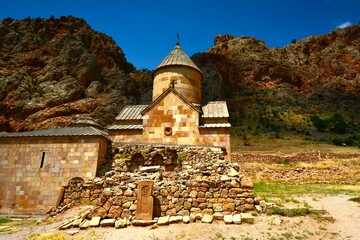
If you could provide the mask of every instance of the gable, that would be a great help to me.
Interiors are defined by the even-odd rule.
[[[185,105],[199,113],[201,112],[192,104],[192,103],[187,100],[178,92],[173,88],[170,87],[165,91],[156,99],[147,107],[140,113],[143,115],[144,115],[166,98],[169,94],[173,94]]]

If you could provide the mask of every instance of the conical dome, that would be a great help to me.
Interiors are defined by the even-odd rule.
[[[193,68],[197,70],[201,73],[201,71],[195,64],[187,55],[181,48],[179,43],[177,43],[175,47],[154,70],[155,71],[160,68],[167,66],[187,66]]]

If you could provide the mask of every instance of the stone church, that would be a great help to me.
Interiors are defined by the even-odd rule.
[[[230,159],[231,150],[230,145],[230,125],[227,120],[229,116],[226,103],[222,101],[209,102],[205,106],[201,106],[201,94],[202,72],[185,53],[177,43],[174,48],[157,67],[153,73],[153,93],[152,102],[148,105],[136,105],[126,106],[120,112],[116,118],[115,124],[104,129],[91,119],[80,119],[69,127],[14,133],[0,134],[0,214],[43,214],[50,208],[59,204],[62,200],[64,187],[79,179],[86,180],[95,177],[100,166],[105,160],[112,142],[150,143],[167,145],[194,146],[200,147],[204,146],[222,149],[226,159]]]
[[[228,122],[229,115],[226,102],[222,101],[215,101],[207,103],[205,106],[201,106],[201,98],[202,72],[187,55],[177,42],[175,47],[154,70],[153,75],[153,89],[152,102],[148,105],[129,105],[124,107],[116,118],[115,124],[108,127],[109,137],[115,142],[139,142],[183,145],[210,146],[219,147],[223,149],[225,158],[229,159],[231,154],[230,139],[230,125]]]

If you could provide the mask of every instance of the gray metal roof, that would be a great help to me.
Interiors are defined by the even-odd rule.
[[[76,120],[73,124],[87,124],[91,125],[100,126],[94,119],[90,118],[80,118]]]
[[[66,127],[62,128],[58,128],[42,130],[39,130],[23,132],[10,133],[0,134],[0,138],[8,138],[29,137],[47,137],[68,136],[102,136],[106,138],[108,138],[108,133],[106,132],[93,127]]]
[[[101,127],[101,125],[97,123],[94,119],[90,118],[79,118],[81,119],[77,119],[74,123],[71,124],[74,125],[82,125],[82,124],[86,125],[90,125],[97,126]]]
[[[181,48],[179,44],[177,43],[175,47],[164,59],[155,69],[154,71],[160,68],[167,66],[175,66],[173,65],[187,66],[193,68],[197,70],[201,73],[201,71],[195,64],[187,55]]]
[[[207,124],[204,124],[199,126],[199,128],[217,128],[221,127],[224,128],[231,127],[231,124],[229,123],[211,123]]]
[[[213,101],[211,102],[210,102],[206,105],[202,107],[202,111],[203,113],[202,117],[205,118],[220,118],[229,117],[229,115],[226,102],[224,101]]]
[[[139,129],[140,129],[140,130],[144,128],[142,127],[144,126],[135,124],[133,125],[112,125],[106,128],[109,130],[130,130],[135,129],[133,130]]]
[[[126,105],[117,116],[115,119],[118,120],[137,120],[142,118],[141,112],[149,105]]]

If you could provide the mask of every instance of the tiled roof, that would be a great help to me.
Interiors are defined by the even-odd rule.
[[[167,66],[172,66],[176,65],[187,66],[193,68],[197,70],[201,73],[201,71],[195,64],[187,55],[181,48],[179,44],[176,44],[175,48],[168,54],[160,64],[156,67],[154,71],[162,67]]]
[[[102,136],[108,138],[108,133],[106,132],[93,127],[65,127],[63,128],[58,128],[42,130],[29,131],[25,132],[10,133],[0,134],[0,138],[9,138],[28,137],[47,137],[68,136]]]
[[[210,102],[206,105],[202,107],[203,114],[202,117],[205,118],[220,118],[229,117],[229,115],[226,102],[224,101],[214,101]]]
[[[134,130],[139,129],[143,129],[143,126],[141,125],[137,125],[133,124],[135,125],[112,125],[106,128],[109,130],[127,130],[136,129]]]
[[[226,127],[231,127],[231,124],[229,123],[210,123],[208,124],[204,124],[199,126],[199,128],[216,128],[223,127],[228,128]]]
[[[141,112],[149,105],[128,105],[124,107],[115,119],[118,120],[134,120],[141,119],[142,117]]]

